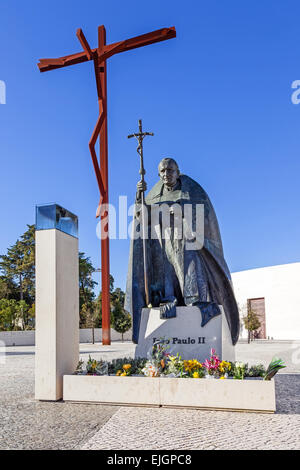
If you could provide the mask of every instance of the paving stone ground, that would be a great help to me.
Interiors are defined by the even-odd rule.
[[[251,364],[260,362],[266,364],[274,355],[278,355],[284,359],[288,366],[284,373],[279,373],[275,379],[277,411],[275,415],[175,409],[138,408],[56,402],[38,402],[34,400],[34,347],[7,347],[5,358],[0,356],[0,449],[148,449],[152,450],[165,449],[300,449],[300,344],[289,342],[256,342],[249,345],[241,342],[237,347],[237,359]],[[86,360],[90,353],[92,357],[110,359],[118,357],[131,357],[134,353],[134,345],[130,343],[116,343],[110,346],[92,345],[80,345],[80,356]]]
[[[109,421],[81,448],[85,450],[92,449],[108,449],[119,450],[123,449],[142,450],[213,449],[217,450],[264,449],[300,449],[300,415],[277,415],[205,411],[184,409],[148,408],[126,408],[119,409]]]

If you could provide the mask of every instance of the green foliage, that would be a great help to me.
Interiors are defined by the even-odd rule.
[[[246,377],[262,377],[264,376],[266,371],[265,367],[261,364],[259,364],[257,365],[251,366],[246,372]]]
[[[24,321],[24,316],[28,315],[29,308],[25,301],[17,301],[14,299],[0,299],[0,330],[5,331],[17,330],[24,329],[29,329],[30,325]]]
[[[13,300],[17,301],[2,309],[2,319],[5,317],[11,320],[0,323],[3,324],[7,324],[8,329],[20,328],[27,329],[33,327],[33,317],[29,316],[32,312],[31,308],[34,302],[35,294],[35,229],[34,225],[27,225],[28,228],[16,243],[7,250],[7,255],[0,255],[0,269],[1,273],[0,282],[0,299]]]
[[[260,321],[257,315],[253,310],[249,308],[247,314],[247,315],[242,318],[245,328],[246,329],[248,330],[248,343],[250,340],[250,338],[254,331],[256,331],[261,325]]]
[[[114,329],[115,328],[115,324],[118,323],[119,319],[121,322],[124,318],[125,311],[123,308],[122,303],[118,300],[114,300],[111,304],[112,309],[111,314],[111,325]]]
[[[84,362],[83,360],[79,360],[75,371],[75,375],[87,374],[88,375],[108,375],[108,363],[105,361],[92,359],[90,355],[89,354],[89,358],[87,362],[84,371]]]
[[[243,366],[244,375],[245,379],[247,377],[263,377],[266,371],[264,365],[260,364],[249,366],[246,362]],[[231,362],[231,368],[228,374],[229,377],[233,377],[237,374],[236,367],[237,362]]]
[[[94,310],[95,310],[94,299],[95,299],[94,288],[97,282],[93,280],[92,276],[95,271],[95,269],[89,257],[85,256],[85,253],[79,251],[79,296],[80,318],[80,327],[92,327],[87,325],[87,323],[91,323],[91,318],[93,318]]]
[[[10,279],[0,276],[0,299],[4,298],[9,299],[13,299],[18,300],[19,298],[19,292],[17,291],[17,287],[14,282]]]
[[[273,378],[277,372],[281,369],[286,367],[284,364],[283,360],[282,360],[279,358],[274,357],[270,363],[264,376],[264,380],[271,380],[272,376]]]
[[[86,366],[86,371],[88,375],[108,375],[108,363],[104,361],[100,360],[98,361],[94,359],[93,360],[89,354],[89,359]]]
[[[108,363],[108,370],[109,374],[115,374],[119,371],[117,370],[122,370],[123,365],[126,364],[130,364],[131,366],[131,374],[135,374],[140,375],[143,373],[141,372],[145,365],[147,361],[147,359],[143,358],[138,358],[134,359],[130,358],[117,358],[119,359],[115,359]]]
[[[111,291],[111,301],[113,305],[116,305],[118,302],[120,305],[124,305],[125,298],[125,294],[120,288],[116,288],[116,289]]]
[[[114,329],[119,333],[121,333],[122,337],[122,342],[124,333],[128,331],[131,327],[132,325],[132,321],[131,316],[122,309],[114,320]]]
[[[24,300],[31,305],[34,300],[35,267],[35,246],[34,225],[28,225],[28,228],[16,243],[7,250],[7,255],[0,255],[0,266],[2,283],[2,290],[4,286],[2,282],[6,283],[4,296],[9,297],[12,292],[18,291],[20,300]]]
[[[119,288],[114,289],[114,279],[112,275],[110,275],[110,295],[111,317],[111,325],[114,329],[115,319],[118,317],[122,317],[124,312],[123,308],[125,297],[125,293]],[[102,292],[100,292],[97,298],[94,302],[95,316],[95,321],[98,327],[102,328]]]

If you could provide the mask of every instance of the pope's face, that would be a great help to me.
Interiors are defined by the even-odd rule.
[[[178,179],[179,175],[179,172],[177,166],[171,161],[165,161],[159,164],[159,175],[164,184],[169,187],[173,187],[176,183]]]

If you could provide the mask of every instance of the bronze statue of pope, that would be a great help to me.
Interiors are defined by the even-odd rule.
[[[239,334],[239,313],[232,287],[230,273],[224,258],[221,238],[218,224],[214,209],[204,189],[193,179],[180,173],[178,165],[173,158],[163,158],[159,164],[158,171],[160,179],[149,192],[145,198],[146,219],[142,222],[147,225],[146,243],[142,244],[141,229],[141,212],[140,208],[141,194],[147,190],[146,183],[141,181],[137,184],[136,203],[137,208],[134,221],[134,235],[131,241],[125,303],[125,309],[133,315],[133,342],[138,342],[140,320],[142,308],[146,307],[145,292],[145,281],[148,285],[150,306],[160,308],[162,318],[176,317],[176,306],[196,306],[200,308],[202,320],[201,326],[205,326],[209,320],[222,313],[218,305],[223,307],[230,331],[233,345],[237,342]],[[144,275],[143,251],[146,245],[146,281]],[[167,213],[167,217],[162,216]]]

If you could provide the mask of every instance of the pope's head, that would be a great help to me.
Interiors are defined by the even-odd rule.
[[[179,168],[175,160],[171,158],[165,158],[160,161],[158,168],[158,173],[162,181],[167,187],[171,188],[176,185],[178,179],[180,174]]]

